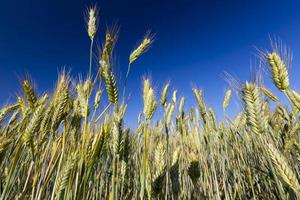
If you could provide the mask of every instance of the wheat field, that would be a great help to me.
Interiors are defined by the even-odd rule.
[[[26,79],[22,81],[23,94],[18,96],[16,101],[3,107],[0,112],[0,200],[15,199],[113,199],[219,199],[300,199],[300,185],[298,181],[300,170],[300,122],[299,118],[300,104],[300,94],[290,87],[289,73],[290,57],[286,50],[277,45],[269,51],[261,53],[262,60],[276,88],[286,96],[285,104],[280,102],[274,93],[260,83],[259,78],[242,83],[232,80],[233,84],[224,94],[223,109],[225,114],[233,95],[237,95],[244,108],[233,118],[226,116],[217,121],[214,110],[206,106],[203,91],[195,87],[191,88],[197,107],[185,108],[185,97],[177,98],[176,91],[170,91],[170,81],[159,91],[155,90],[149,78],[144,79],[142,97],[144,103],[136,129],[125,128],[124,121],[127,106],[126,97],[126,86],[131,69],[153,43],[153,35],[147,34],[138,47],[129,54],[127,71],[124,83],[118,83],[112,60],[112,56],[118,33],[115,29],[107,30],[98,62],[98,66],[93,66],[93,45],[98,29],[97,9],[91,7],[88,12],[87,31],[90,41],[90,61],[86,80],[76,81],[66,73],[62,72],[59,76],[53,94],[46,92],[39,96],[31,81]],[[161,109],[165,112],[155,121],[153,117],[157,109]],[[103,110],[99,106],[102,101],[109,103]],[[91,73],[95,67],[99,70],[96,74]],[[270,106],[270,102],[274,102],[275,107]]]

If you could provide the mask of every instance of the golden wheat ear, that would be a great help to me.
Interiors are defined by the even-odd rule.
[[[96,6],[90,8],[89,7],[88,12],[87,29],[88,35],[89,36],[91,40],[93,40],[96,34],[97,30],[97,10]]]
[[[241,92],[242,94],[242,98],[244,105],[244,109],[246,114],[247,120],[247,122],[251,128],[254,133],[259,134],[263,134],[265,130],[267,123],[267,121],[264,114],[262,110],[263,106],[261,98],[261,95],[257,85],[254,83],[250,83],[246,82],[242,88]]]
[[[288,72],[286,64],[279,54],[275,52],[267,54],[267,59],[271,68],[272,76],[273,81],[276,86],[279,90],[284,91],[288,89],[289,87],[289,81]]]
[[[229,89],[225,92],[223,103],[222,106],[223,104],[222,108],[223,106],[223,111],[225,111],[229,104],[229,103],[231,96],[232,91]]]
[[[165,106],[167,99],[167,94],[169,89],[170,83],[171,82],[167,82],[167,83],[164,87],[162,91],[161,98],[160,102],[162,106]]]
[[[205,125],[207,122],[207,114],[206,107],[203,97],[203,91],[201,90],[196,89],[198,88],[193,88],[193,92],[196,98],[200,112],[201,115],[204,123]]]
[[[269,90],[265,87],[264,86],[260,86],[261,91],[263,92],[265,96],[266,96],[270,99],[275,102],[278,102],[278,98]]]
[[[295,107],[299,110],[300,108],[300,94],[294,90],[290,89],[289,88],[286,92],[286,94],[289,99]]]
[[[179,112],[182,114],[184,112],[185,98],[186,97],[181,97],[179,105]]]
[[[297,177],[288,164],[286,159],[273,145],[269,144],[266,146],[268,147],[267,150],[275,166],[276,172],[281,178],[284,182],[286,184],[291,188],[292,188],[295,193],[298,194],[299,194],[300,190],[300,187]]]
[[[144,82],[143,96],[144,104],[144,114],[147,120],[150,120],[153,116],[157,107],[157,103],[155,95],[153,88],[151,88],[150,81],[149,79],[145,79]]]
[[[107,30],[105,36],[105,41],[101,51],[99,62],[100,70],[100,75],[103,76],[103,71],[109,71],[110,69],[110,64],[113,51],[113,49],[117,40],[119,31],[119,29],[116,25],[112,28]]]
[[[138,57],[139,57],[147,51],[153,42],[154,40],[153,41],[154,36],[150,33],[147,33],[143,40],[142,41],[137,48],[133,50],[129,57],[129,63],[131,64],[136,61]]]

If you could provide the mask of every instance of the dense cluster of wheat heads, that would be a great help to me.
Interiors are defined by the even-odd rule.
[[[147,35],[140,44],[130,55],[124,88],[119,88],[112,63],[112,55],[117,36],[117,30],[107,31],[97,67],[99,73],[93,74],[93,42],[97,32],[97,13],[94,7],[88,11],[88,35],[91,41],[89,73],[86,79],[76,82],[63,72],[59,77],[54,92],[38,95],[31,81],[27,80],[22,81],[23,95],[18,96],[17,101],[0,109],[0,200],[17,199],[175,199],[300,199],[300,129],[299,111],[300,107],[300,95],[289,86],[288,61],[278,48],[263,55],[275,86],[286,95],[290,103],[290,107],[285,107],[271,91],[258,82],[252,81],[239,85],[238,92],[244,108],[234,119],[226,117],[218,122],[213,109],[206,106],[203,90],[192,88],[197,105],[187,110],[184,96],[177,100],[177,91],[170,91],[170,81],[159,92],[155,91],[149,78],[144,80],[141,98],[145,102],[138,119],[138,127],[134,130],[124,127],[124,118],[127,106],[125,88],[131,65],[148,49],[152,42],[152,37]],[[232,90],[227,90],[224,96],[223,109],[225,113],[229,106]],[[164,111],[154,122],[153,117],[157,110]],[[100,109],[101,102],[108,102],[104,109]],[[107,93],[108,100],[103,100],[103,93]],[[276,106],[270,106],[270,101],[274,101]]]

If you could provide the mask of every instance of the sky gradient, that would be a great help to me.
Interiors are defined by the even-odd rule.
[[[78,73],[84,76],[88,72],[89,48],[89,39],[86,32],[84,14],[88,6],[97,4],[100,16],[99,32],[96,43],[100,46],[106,28],[114,24],[118,24],[120,28],[119,40],[114,53],[117,71],[123,78],[127,68],[128,56],[149,29],[155,34],[155,41],[151,49],[134,64],[129,78],[127,91],[131,92],[128,116],[128,120],[136,120],[138,112],[142,110],[141,84],[144,74],[151,75],[155,88],[160,90],[167,81],[171,80],[171,89],[178,89],[178,98],[183,95],[187,98],[187,106],[196,104],[190,87],[196,86],[204,90],[204,96],[208,106],[214,107],[218,113],[221,113],[223,93],[228,86],[222,77],[223,70],[234,74],[244,81],[250,77],[250,65],[255,62],[257,52],[254,48],[265,49],[270,49],[269,35],[279,37],[293,50],[294,54],[291,81],[292,88],[300,88],[297,82],[300,72],[298,65],[300,61],[300,1],[294,1],[222,0],[224,1],[208,0],[204,1],[200,0],[191,1],[187,0],[102,0],[96,1],[74,0],[16,0],[14,1],[1,1],[0,6],[0,101],[1,105],[15,99],[16,94],[21,92],[19,80],[29,74],[32,80],[36,83],[39,93],[53,88],[59,71],[64,68],[71,72],[72,77],[78,77]],[[266,76],[265,82],[272,90],[276,90],[270,83],[270,79]],[[95,52],[94,63],[94,72],[97,66],[97,52]],[[238,108],[234,103],[228,112],[233,112]]]

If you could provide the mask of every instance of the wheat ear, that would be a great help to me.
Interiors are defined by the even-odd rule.
[[[226,91],[224,96],[223,105],[223,111],[225,111],[229,104],[229,102],[231,97],[231,93],[232,93],[230,89]]]
[[[271,68],[272,76],[273,81],[276,86],[279,90],[283,91],[287,90],[289,86],[289,82],[288,71],[285,63],[283,59],[282,60],[278,53],[274,52],[272,53],[267,54],[267,59]]]
[[[297,194],[299,194],[300,188],[300,186],[296,176],[292,170],[289,166],[284,156],[275,149],[273,145],[269,144],[267,144],[267,149],[275,166],[275,169],[277,173],[288,186],[293,189],[293,191]]]
[[[265,95],[270,99],[275,102],[278,102],[278,98],[269,90],[263,86],[260,86],[260,88],[264,94]]]
[[[161,98],[160,102],[162,106],[165,106],[167,99],[167,94],[169,89],[170,83],[169,81],[164,87],[162,91]]]
[[[295,90],[289,89],[285,91],[285,92],[289,99],[295,107],[299,110],[300,108],[300,96]]]
[[[253,132],[257,134],[261,134],[264,132],[266,125],[266,120],[262,110],[263,105],[261,100],[261,96],[260,95],[259,90],[256,84],[246,82],[242,88],[242,98],[244,103],[244,107],[247,119],[247,122],[251,128]]]

